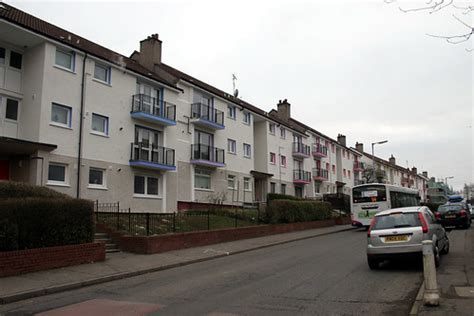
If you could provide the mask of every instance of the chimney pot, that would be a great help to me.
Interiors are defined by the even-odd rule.
[[[342,134],[338,134],[337,138],[337,142],[342,145],[345,146],[346,146],[346,136]]]
[[[292,104],[288,103],[287,99],[282,100],[284,101],[280,100],[279,99],[279,103],[277,105],[277,114],[279,118],[285,121],[287,121],[290,119],[291,115],[291,105]]]
[[[154,70],[154,64],[161,64],[162,48],[162,43],[157,33],[155,33],[140,42],[140,53],[138,57],[139,63],[147,69]]]
[[[363,143],[356,142],[356,150],[361,153],[362,153],[364,152],[363,147]]]

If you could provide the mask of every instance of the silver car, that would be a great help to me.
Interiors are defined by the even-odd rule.
[[[367,258],[370,269],[377,269],[382,261],[407,256],[422,256],[422,240],[433,240],[436,267],[439,266],[439,255],[449,253],[449,240],[445,230],[437,221],[432,212],[425,206],[400,208],[383,211],[375,215],[368,230]]]

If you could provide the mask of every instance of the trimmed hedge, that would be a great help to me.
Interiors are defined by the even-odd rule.
[[[85,200],[66,198],[36,198],[13,198],[0,200],[0,251],[8,251],[86,243],[92,242],[94,235],[93,202]],[[38,189],[38,193],[47,192]]]
[[[306,201],[302,200],[298,201],[292,200],[273,200],[268,205],[266,211],[266,222],[271,224],[282,223],[292,223],[301,222],[322,220],[331,218],[332,207],[331,207],[330,203],[317,201]]]
[[[0,199],[13,198],[58,198],[71,199],[70,197],[64,194],[45,187],[31,185],[26,183],[6,181],[0,181]]]
[[[291,200],[300,201],[303,199],[294,196],[282,194],[274,193],[268,193],[267,196],[267,202],[269,203],[270,201],[277,200]]]

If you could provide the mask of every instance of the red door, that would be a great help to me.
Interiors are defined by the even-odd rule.
[[[9,161],[7,160],[0,160],[0,180],[9,180]]]

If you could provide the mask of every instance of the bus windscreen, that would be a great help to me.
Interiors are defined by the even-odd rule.
[[[361,203],[380,202],[387,201],[387,195],[385,186],[377,185],[370,185],[366,186],[353,188],[353,203]]]

